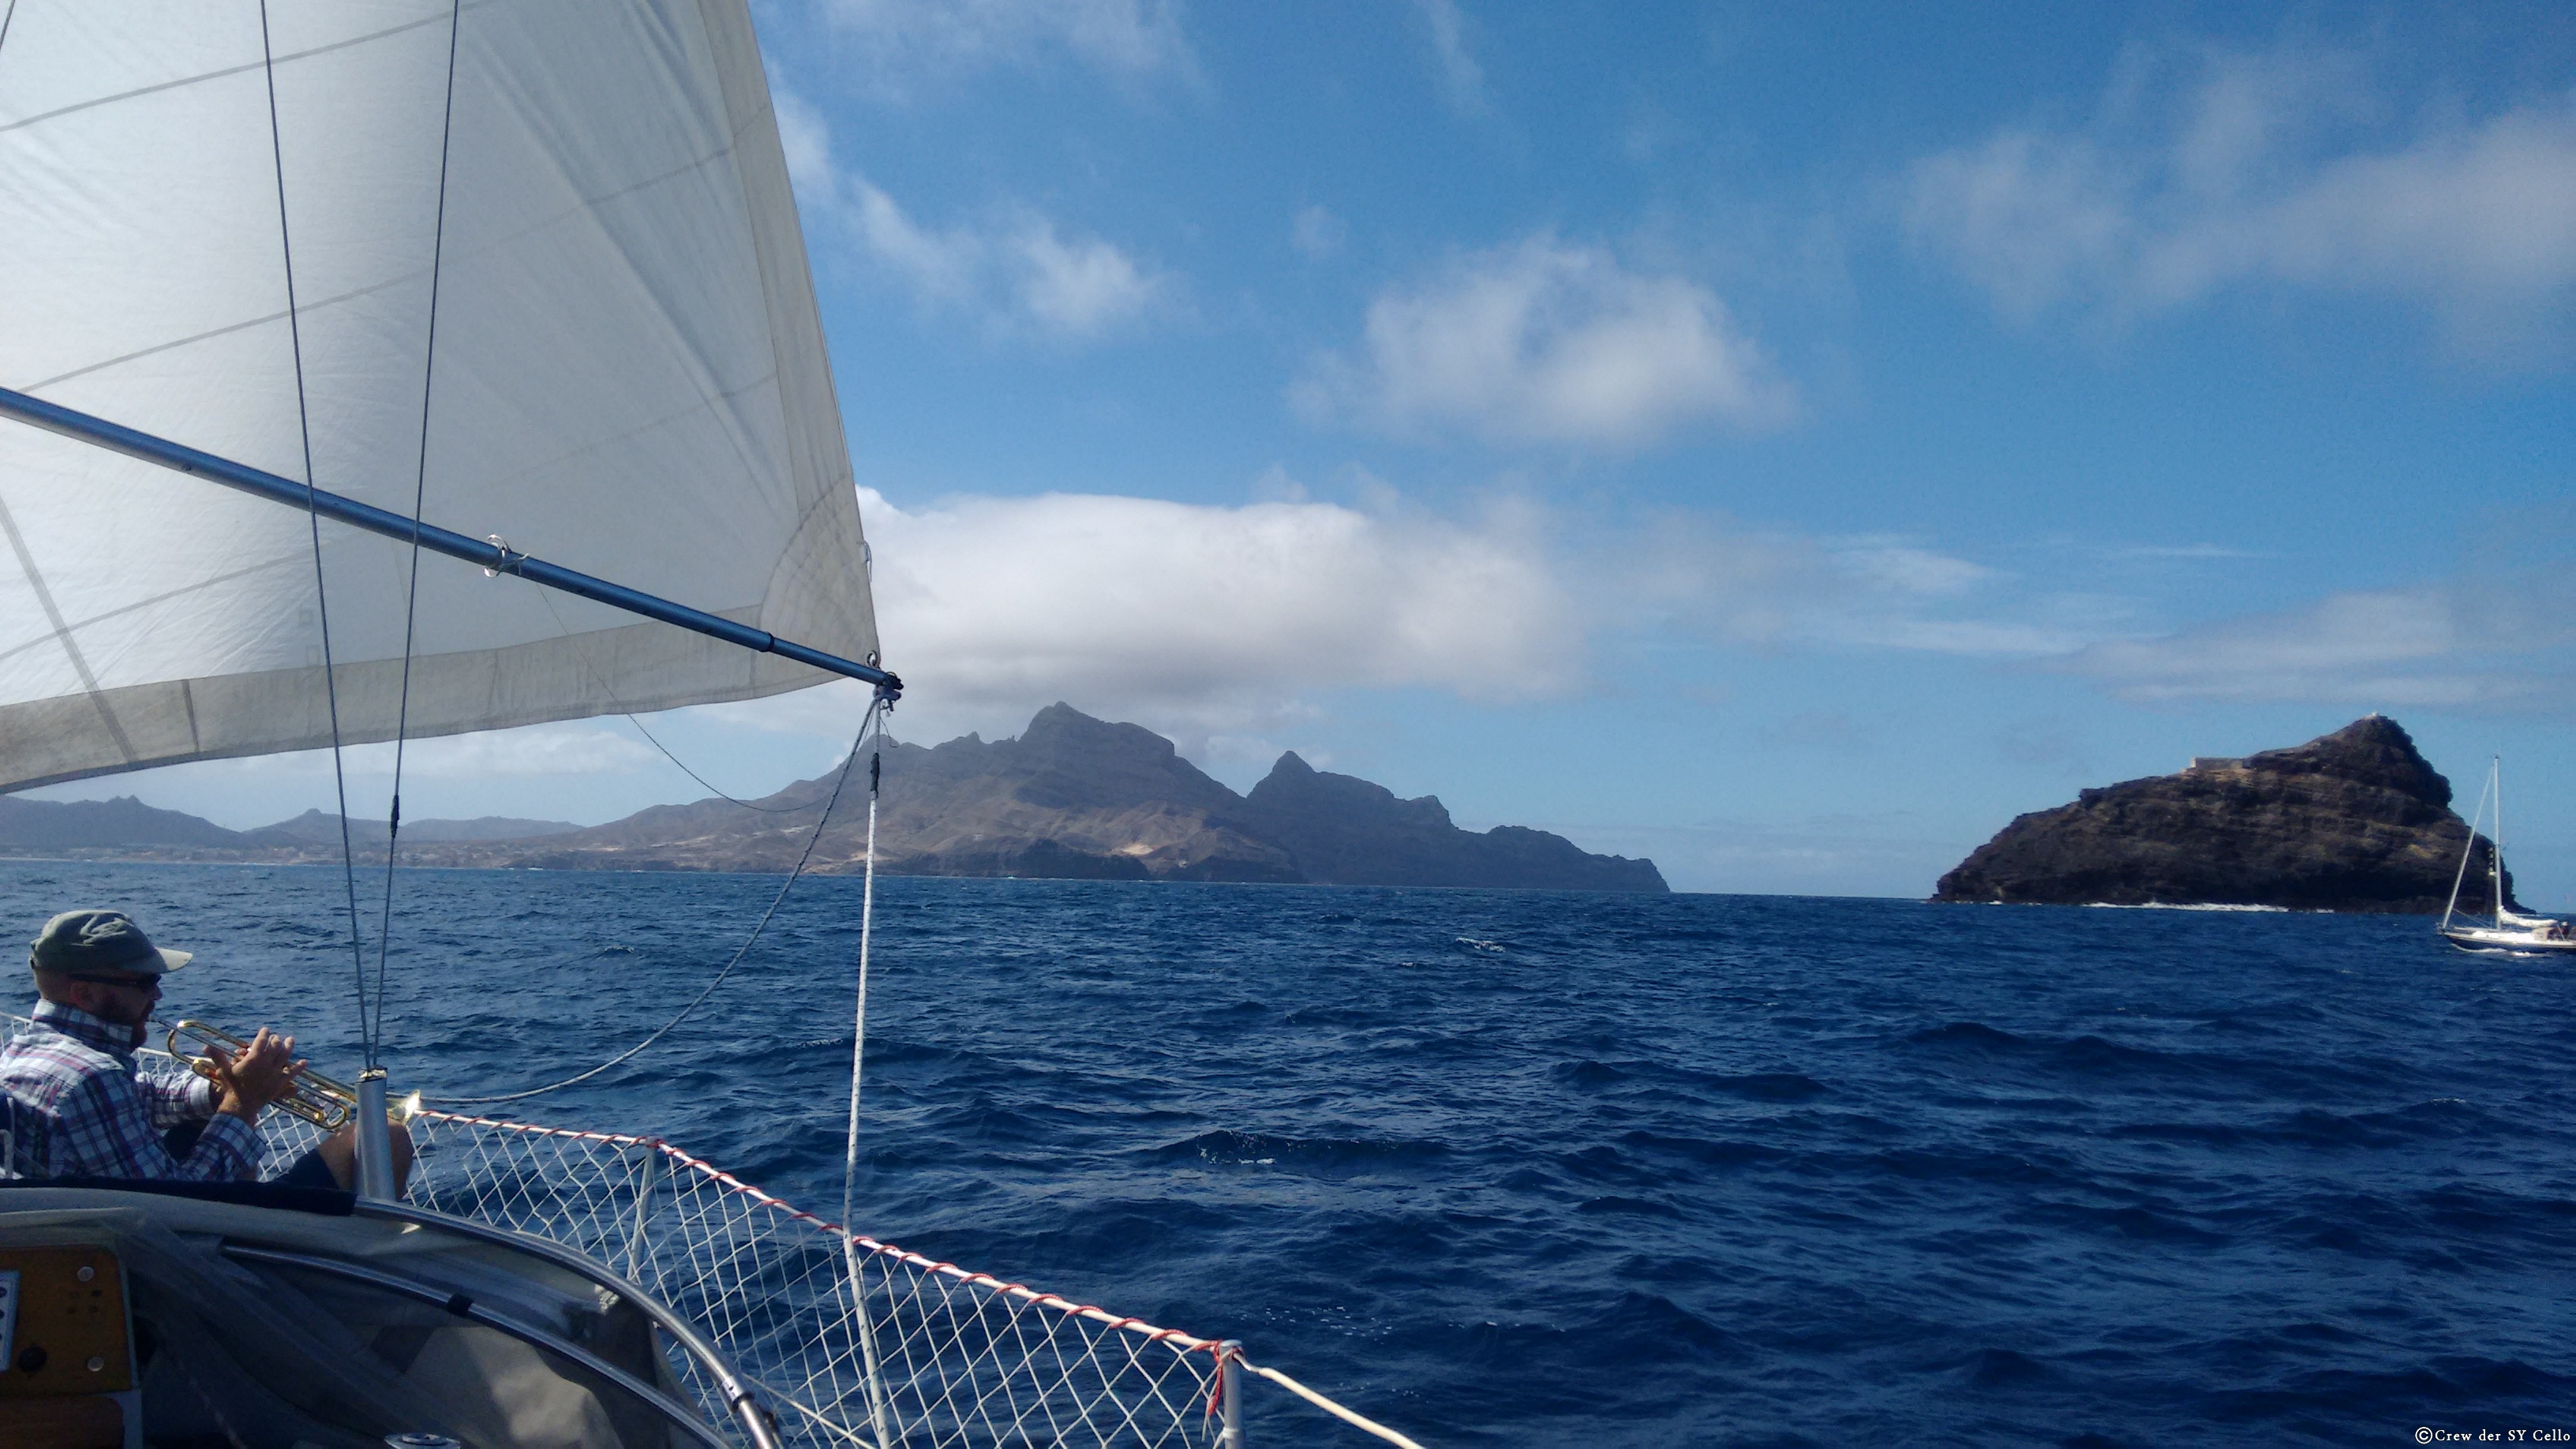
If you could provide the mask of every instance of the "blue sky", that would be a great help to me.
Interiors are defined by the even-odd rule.
[[[2576,583],[2570,583],[2576,340],[2576,18],[2562,6],[1565,6],[1450,0],[1290,6],[833,0],[757,6],[874,542],[888,658],[912,683],[900,735],[1009,734],[1052,699],[1162,729],[1219,778],[1247,787],[1282,749],[1447,803],[1466,824],[1540,823],[1593,848],[1653,855],[1682,889],[1914,895],[2008,819],[2093,785],[2310,738],[2375,708],[2397,717],[2457,781],[2505,754],[2516,866],[2534,905],[2576,905]],[[405,813],[605,817],[698,791],[618,721],[419,746]],[[834,757],[855,715],[829,691],[666,716],[655,728],[701,772],[734,790],[769,789]],[[194,766],[44,792],[143,797],[246,826],[328,801],[324,768],[296,759]]]

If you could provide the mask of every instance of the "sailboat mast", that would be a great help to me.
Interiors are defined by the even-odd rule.
[[[853,661],[699,610],[511,550],[504,542],[474,539],[161,438],[12,390],[0,387],[0,415],[300,510],[310,509],[336,521],[468,562],[744,647],[872,684],[893,695],[902,692],[901,678],[873,664]]]
[[[2502,810],[2499,755],[2491,759],[2490,788],[2494,796],[2494,812],[2495,833],[2491,843],[2490,868],[2495,910],[2495,922],[2498,930],[2504,926],[2505,905],[2501,863],[2503,844]]]

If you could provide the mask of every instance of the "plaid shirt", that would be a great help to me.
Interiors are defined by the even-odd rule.
[[[41,1163],[20,1162],[35,1175],[198,1181],[248,1180],[255,1177],[260,1151],[258,1128],[238,1117],[218,1112],[215,1084],[191,1072],[137,1072],[130,1030],[64,1004],[46,1001],[35,1006],[32,1025],[0,1051],[0,1087],[17,1100],[22,1118],[30,1112],[38,1119]],[[186,1159],[175,1158],[165,1149],[160,1133],[169,1128],[198,1120],[208,1123]]]

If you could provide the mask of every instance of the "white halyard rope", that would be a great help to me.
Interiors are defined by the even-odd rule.
[[[858,1165],[862,1079],[876,865],[876,831],[880,790],[881,746],[886,708],[871,709],[880,753],[872,753],[863,875],[863,902],[855,1005],[842,1212],[843,1223],[854,1220],[855,1183]],[[844,1234],[844,1254],[863,1361],[864,1380],[878,1449],[891,1449],[881,1374],[860,1260],[854,1242]]]
[[[1418,1441],[1355,1412],[1276,1370],[1256,1365],[1238,1355],[1236,1361],[1242,1369],[1278,1384],[1324,1411],[1384,1441],[1409,1449],[1425,1449]]]

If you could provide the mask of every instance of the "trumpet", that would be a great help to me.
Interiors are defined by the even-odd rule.
[[[354,1088],[307,1068],[292,1077],[290,1093],[273,1104],[329,1134],[350,1122],[358,1101]],[[195,1020],[183,1020],[170,1030],[166,1044],[171,1057],[189,1064],[198,1075],[220,1082],[219,1069],[211,1056],[183,1045],[182,1037],[199,1046],[220,1046],[230,1055],[237,1055],[249,1047],[248,1040]]]

